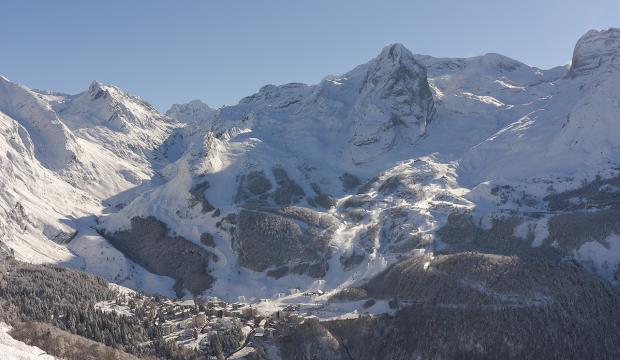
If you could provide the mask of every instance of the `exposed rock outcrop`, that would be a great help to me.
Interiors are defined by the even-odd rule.
[[[365,163],[378,152],[383,152],[391,149],[399,143],[410,145],[421,136],[425,134],[427,126],[432,122],[436,115],[435,106],[432,93],[428,84],[426,68],[415,60],[412,54],[402,44],[394,44],[385,47],[377,58],[368,63],[366,72],[358,90],[359,96],[353,109],[351,116],[356,119],[353,123],[351,134],[352,153],[354,160],[358,163]]]
[[[593,72],[598,69],[604,70],[608,65],[616,69],[620,69],[620,28],[608,28],[610,29],[601,31],[593,30],[589,31],[579,39],[575,47],[570,68],[568,75],[573,77]]]
[[[190,190],[191,199],[190,200],[190,205],[194,206],[201,203],[201,210],[203,213],[207,213],[211,211],[215,210],[215,207],[209,202],[204,193],[210,186],[209,181],[203,181],[193,186]]]

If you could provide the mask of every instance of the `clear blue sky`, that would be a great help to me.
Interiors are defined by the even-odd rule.
[[[213,1],[205,0],[137,0],[63,1],[6,0],[0,2],[0,74],[30,87],[76,93],[84,91],[93,79],[113,84],[142,97],[164,111],[172,104],[198,98],[214,106],[236,103],[240,98],[253,93],[264,84],[280,84],[293,81],[316,83],[326,75],[342,73],[375,56],[386,43],[401,42],[413,52],[438,56],[472,56],[490,52],[496,52],[544,69],[570,61],[574,43],[587,29],[620,26],[620,0],[471,0],[381,1],[351,0],[280,0]]]

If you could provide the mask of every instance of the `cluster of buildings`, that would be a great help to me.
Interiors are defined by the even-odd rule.
[[[239,350],[247,345],[258,345],[262,342],[267,342],[279,335],[305,322],[319,321],[318,317],[299,312],[299,305],[291,305],[267,315],[259,313],[254,305],[240,302],[231,304],[217,299],[211,299],[205,302],[196,303],[194,300],[176,301],[160,298],[148,298],[136,293],[120,295],[115,302],[105,305],[106,309],[130,316],[135,311],[142,311],[160,330],[163,337],[187,346],[194,347],[204,352],[208,352],[215,335],[232,337],[239,342]]]

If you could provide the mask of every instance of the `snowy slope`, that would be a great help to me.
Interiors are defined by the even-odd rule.
[[[173,129],[175,122],[163,116],[142,100],[127,94],[116,88],[95,83],[84,93],[74,96],[34,90],[12,82],[5,78],[0,78],[0,183],[3,189],[0,199],[0,237],[2,252],[30,262],[57,262],[95,272],[109,279],[132,281],[133,273],[145,272],[114,249],[112,255],[102,250],[78,251],[77,244],[83,242],[83,233],[88,231],[94,217],[103,211],[105,200],[150,179],[155,173],[152,163],[155,151]],[[157,282],[167,283],[165,279],[157,276]],[[114,259],[121,264],[114,264],[109,259]],[[65,245],[74,238],[70,246]]]
[[[34,262],[59,260],[68,255],[66,249],[52,241],[71,237],[74,231],[71,226],[73,220],[97,211],[98,207],[97,201],[87,193],[70,185],[57,174],[46,167],[35,157],[37,151],[27,130],[16,121],[0,112],[0,125],[2,129],[0,139],[0,169],[2,189],[0,205],[0,237],[4,244],[13,249],[18,258]]]
[[[75,139],[65,125],[58,117],[47,102],[28,89],[10,81],[4,77],[0,77],[0,91],[3,95],[0,99],[0,109],[3,113],[17,121],[28,133],[36,150],[36,158],[47,167],[53,170],[59,170],[69,165],[73,161],[80,150]]]
[[[530,112],[518,118],[466,153],[463,160],[465,173],[475,182],[498,178],[519,179],[555,175],[566,176],[578,173],[591,174],[617,164],[620,158],[620,144],[617,137],[619,126],[620,71],[616,60],[620,55],[620,29],[611,29],[599,32],[592,31],[583,36],[576,45],[572,65],[566,76],[554,82],[555,91],[550,94],[550,99],[544,103],[530,108]],[[501,166],[507,163],[511,166]]]

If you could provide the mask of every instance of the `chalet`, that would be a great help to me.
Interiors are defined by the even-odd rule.
[[[219,306],[214,306],[210,308],[209,307],[208,313],[209,315],[213,315],[219,318],[224,318],[222,317],[230,316],[230,311],[225,306],[221,306],[217,305]]]
[[[304,321],[304,317],[299,314],[295,313],[291,313],[288,318],[290,321],[291,322],[295,324],[300,324]]]
[[[317,323],[319,323],[319,319],[317,316],[313,315],[308,315],[310,316],[304,316],[303,318],[303,322],[306,323],[312,324]]]
[[[321,290],[314,290],[316,291],[311,291],[303,293],[304,296],[309,296],[307,297],[316,296],[321,296],[325,293]]]
[[[176,305],[180,308],[187,309],[191,309],[196,307],[195,301],[193,299],[189,299],[187,300],[179,301],[175,302],[175,306]]]
[[[204,326],[207,322],[207,317],[205,313],[199,313],[193,317],[193,326],[196,327],[200,327]]]
[[[170,322],[164,322],[160,327],[161,331],[164,336],[167,335],[168,335],[175,331],[176,327],[176,326],[174,323]]]
[[[254,319],[258,314],[258,313],[257,309],[251,306],[247,306],[249,307],[245,307],[241,308],[241,311],[243,316],[248,319]]]
[[[279,310],[270,314],[270,319],[277,321],[285,319],[288,316],[289,312],[284,310]]]

